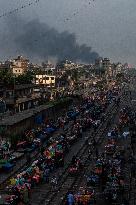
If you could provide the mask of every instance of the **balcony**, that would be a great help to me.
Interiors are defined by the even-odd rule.
[[[16,103],[19,103],[17,104],[30,101],[37,99],[40,99],[41,98],[40,94],[30,94],[32,95],[25,96],[18,98],[20,97],[17,98]]]
[[[14,105],[14,98],[6,98],[4,99],[7,105]]]
[[[17,96],[14,100],[14,97],[8,98],[6,98],[4,99],[7,105],[14,105],[15,103],[19,104],[20,103],[31,101],[36,99],[40,99],[41,98],[40,94],[30,94],[32,95],[22,96]]]

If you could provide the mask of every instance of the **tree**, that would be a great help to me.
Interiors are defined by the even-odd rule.
[[[123,82],[125,78],[124,74],[122,73],[118,73],[116,76],[116,80],[119,82]]]
[[[16,83],[19,84],[31,84],[33,79],[33,73],[29,71],[28,71],[22,75],[20,75],[17,77],[16,78]]]
[[[5,71],[0,71],[0,81],[4,84],[9,85],[13,85],[14,81],[14,78],[12,73],[7,70],[3,70]]]
[[[95,74],[101,76],[105,75],[106,70],[103,68],[96,68],[95,70]]]
[[[77,82],[78,80],[78,71],[76,70],[72,70],[71,77],[73,81]]]

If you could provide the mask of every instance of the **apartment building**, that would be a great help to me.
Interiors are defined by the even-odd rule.
[[[28,69],[29,61],[29,60],[22,57],[23,56],[18,56],[16,59],[12,60],[11,66],[12,72],[13,74],[17,76],[20,75],[24,74]]]
[[[36,77],[35,81],[36,85],[44,85],[46,87],[55,87],[55,85],[56,77],[52,75],[36,75]]]

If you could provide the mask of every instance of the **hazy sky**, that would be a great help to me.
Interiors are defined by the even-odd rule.
[[[100,56],[112,58],[111,59],[116,62],[119,61],[123,62],[127,62],[133,65],[136,65],[136,11],[136,0],[72,0],[40,0],[39,3],[35,4],[30,7],[21,10],[17,15],[21,15],[22,18],[28,21],[38,18],[41,22],[45,22],[47,24],[51,27],[55,28],[60,31],[65,31],[65,30],[76,33],[77,40],[80,44],[84,43],[92,47],[93,50],[99,53]],[[0,0],[0,15],[4,12],[8,11],[26,4],[29,0]],[[0,46],[0,58],[7,57],[16,53],[8,43],[3,47]],[[0,18],[0,35],[6,34],[6,29],[5,25],[7,21],[7,18],[11,18],[12,15],[7,16],[9,17]],[[4,40],[4,36],[0,38]],[[2,45],[1,41],[0,45]]]

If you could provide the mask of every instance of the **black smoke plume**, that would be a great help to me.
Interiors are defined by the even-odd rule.
[[[55,29],[48,26],[47,24],[43,23],[36,19],[29,22],[27,22],[19,18],[13,17],[12,19],[8,20],[8,34],[10,35],[10,39],[13,41],[14,45],[19,52],[28,56],[29,57],[33,58],[46,59],[54,58],[60,61],[66,59],[75,61],[79,61],[88,63],[92,63],[99,56],[97,52],[92,51],[91,47],[84,45],[86,44],[80,45],[77,43],[75,34],[67,32],[68,31],[62,32],[60,32]]]

